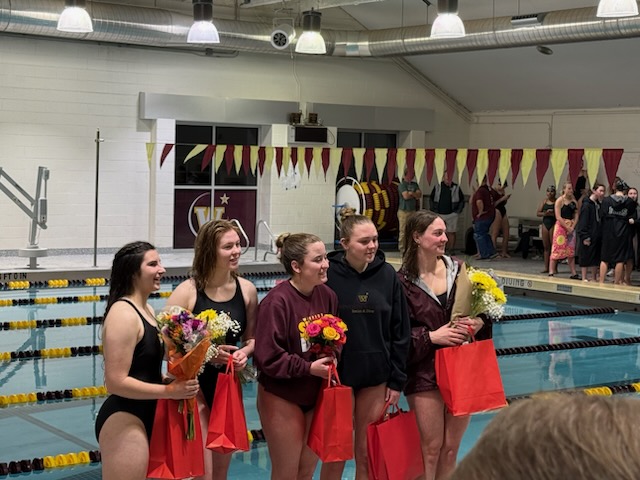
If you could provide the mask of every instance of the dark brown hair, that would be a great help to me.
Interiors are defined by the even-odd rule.
[[[288,274],[293,275],[294,273],[291,263],[295,260],[301,267],[304,263],[304,259],[308,251],[308,247],[310,244],[323,241],[319,237],[313,234],[305,233],[299,233],[293,234],[287,233],[283,233],[276,239],[276,247],[278,248],[280,260]]]
[[[413,280],[417,278],[419,274],[418,257],[418,245],[414,238],[414,234],[422,235],[427,229],[440,215],[428,210],[419,210],[410,214],[407,219],[405,227],[405,250],[403,253],[403,266],[409,279]]]

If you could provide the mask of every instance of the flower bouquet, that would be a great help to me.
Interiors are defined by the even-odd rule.
[[[498,321],[504,315],[504,308],[503,306],[506,302],[506,297],[499,285],[497,278],[493,275],[491,271],[487,272],[476,268],[463,265],[458,276],[455,296],[451,317],[452,324],[459,318],[467,316],[472,317],[476,317],[482,313],[492,320]]]
[[[176,378],[182,380],[194,379],[198,376],[206,362],[217,355],[217,349],[212,339],[207,319],[195,316],[188,310],[177,306],[173,306],[158,314],[156,318],[161,335],[167,347],[168,365],[168,372]],[[193,440],[195,436],[194,416],[195,408],[195,399],[179,401],[179,410],[182,414],[186,407],[186,418],[187,422],[186,435],[187,440]]]
[[[301,337],[309,346],[309,351],[317,355],[334,356],[346,341],[346,336],[347,326],[341,319],[330,314],[320,314],[305,318],[299,323],[298,327]]]

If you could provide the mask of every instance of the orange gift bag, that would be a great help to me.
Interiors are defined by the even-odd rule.
[[[225,454],[237,451],[249,451],[249,445],[247,428],[242,396],[241,386],[234,372],[233,359],[230,355],[225,373],[219,373],[212,405],[208,428],[206,447],[213,451]]]
[[[405,412],[395,406],[395,411],[388,413],[390,404],[386,403],[379,420],[367,425],[367,444],[369,477],[373,480],[413,480],[424,475],[424,467],[420,443],[420,436],[414,411]]]
[[[168,479],[180,479],[197,476],[204,475],[204,461],[202,443],[202,436],[198,414],[193,416],[195,437],[191,440],[186,439],[186,433],[188,429],[187,408],[181,408],[181,401],[165,399],[159,399],[157,404],[149,450],[149,462],[147,476],[151,478]]]
[[[315,407],[307,443],[311,450],[315,452],[323,462],[329,462],[344,461],[352,459],[354,455],[353,448],[353,409],[352,388],[341,385],[335,366],[332,366],[326,387],[321,390]],[[338,383],[332,387],[331,382],[332,375]]]
[[[436,349],[435,367],[437,383],[443,399],[449,411],[455,416],[462,416],[500,408],[506,405],[506,400],[494,346],[493,341],[489,340],[476,341],[458,346]]]

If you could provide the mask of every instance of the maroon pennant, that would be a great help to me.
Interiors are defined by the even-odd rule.
[[[375,161],[375,154],[373,149],[367,147],[364,154],[365,176],[366,180],[369,181],[371,174]]]
[[[214,155],[216,146],[211,144],[209,144],[205,150],[202,161],[201,166],[201,172],[203,172],[210,164]]]
[[[173,148],[175,144],[165,144],[160,158],[160,168],[162,168],[164,161],[165,163],[166,158]]]
[[[291,153],[291,162],[293,166],[294,170],[295,170],[296,167],[298,162],[298,148],[296,147],[294,147],[290,149]]]
[[[246,176],[249,176],[250,168],[251,147],[249,145],[245,145],[243,146],[242,157],[242,164],[243,170]]]
[[[584,149],[568,149],[568,162],[569,178],[574,187],[576,183],[583,165],[583,161]]]
[[[550,149],[537,149],[536,152],[536,171],[538,187],[541,188],[542,183],[549,166],[551,151]]]
[[[282,176],[281,175],[282,166],[283,162],[283,147],[275,147],[275,160],[277,169],[278,177]]]
[[[415,176],[415,167],[416,149],[406,149],[406,170],[407,174],[411,177]],[[414,180],[419,181],[419,178]],[[404,178],[404,171],[403,176]]]
[[[262,176],[264,172],[264,168],[266,160],[266,150],[264,146],[260,146],[258,150],[258,167],[260,176]]]
[[[500,149],[488,149],[488,167],[487,176],[489,185],[493,185],[497,172],[500,155]],[[504,179],[499,179],[502,181]]]
[[[227,171],[227,174],[230,175],[231,173],[234,161],[234,145],[227,145],[224,158]]]
[[[397,165],[397,149],[393,148],[389,148],[387,152],[387,166],[386,164],[387,180],[388,184],[391,184],[397,177],[397,171],[396,173]]]
[[[353,160],[353,156],[352,149],[350,148],[344,148],[342,152],[342,156],[343,176],[347,177]],[[357,177],[357,173],[356,171],[356,175]]]
[[[321,154],[322,162],[322,166],[324,174],[325,179],[326,181],[326,175],[330,165],[330,148],[323,148],[322,151],[322,156]]]
[[[427,184],[431,184],[433,176],[435,163],[435,149],[426,149],[425,152],[426,174]]]
[[[512,186],[515,185],[516,180],[518,176],[521,164],[521,161],[523,157],[523,149],[512,149],[511,158],[511,166],[512,178],[511,182]]]
[[[309,179],[311,167],[313,159],[313,148],[308,147],[306,148],[305,149],[305,157],[304,159],[307,170],[308,177]]]
[[[445,155],[445,159],[446,171],[450,180],[453,181],[454,177],[455,167],[455,163],[457,155],[457,149],[447,149]]]
[[[621,159],[624,149],[603,149],[603,161],[607,178],[609,185],[612,185],[617,173]]]
[[[466,162],[468,177],[469,186],[471,186],[472,179],[476,168],[477,163],[478,151],[477,149],[469,149],[467,153],[467,162]]]

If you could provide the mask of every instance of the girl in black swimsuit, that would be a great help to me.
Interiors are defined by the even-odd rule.
[[[537,217],[542,218],[542,227],[541,229],[544,252],[544,270],[540,273],[548,273],[553,234],[553,230],[556,222],[555,213],[556,189],[555,185],[550,185],[546,191],[546,197],[540,205],[537,211]]]
[[[95,429],[102,456],[102,479],[107,480],[142,480],[146,478],[149,453],[149,442],[155,412],[156,398],[184,399],[195,397],[199,389],[197,380],[175,381],[167,385],[162,382],[161,366],[164,352],[158,336],[154,314],[147,302],[149,295],[160,288],[160,279],[165,271],[160,262],[158,253],[153,246],[145,242],[135,242],[124,246],[115,256],[113,263],[103,329],[103,348],[105,383],[110,395],[101,408],[96,421]]]
[[[197,398],[201,423],[205,430],[208,423],[215,389],[220,368],[227,364],[229,356],[233,357],[235,371],[244,369],[248,359],[253,354],[254,344],[253,334],[257,307],[257,290],[251,282],[237,276],[238,262],[241,253],[239,233],[235,225],[226,220],[210,221],[200,228],[194,246],[194,258],[191,272],[192,278],[181,283],[174,291],[167,301],[167,305],[177,305],[188,309],[197,314],[208,309],[226,312],[239,323],[241,328],[239,332],[228,332],[225,345],[219,346],[220,352],[217,358],[211,360],[199,377],[201,393]],[[204,445],[205,475],[197,480],[226,479],[232,454],[222,454],[206,449]],[[206,432],[202,438],[206,443]],[[240,340],[242,345],[238,347]]]

